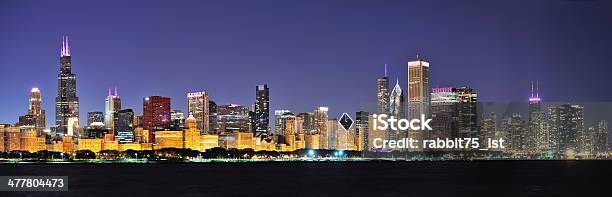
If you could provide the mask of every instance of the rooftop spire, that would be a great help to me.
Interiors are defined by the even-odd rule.
[[[536,97],[539,98],[539,80],[536,80]]]
[[[109,96],[113,95],[111,93],[111,88],[108,88],[108,96]]]
[[[118,93],[117,88],[115,85],[114,94],[115,92],[115,97],[118,97]]]
[[[68,56],[70,56],[70,49],[69,45],[68,38],[67,36],[62,36],[62,42],[61,57]]]
[[[387,63],[386,65],[385,63],[384,68],[384,77],[388,77]]]

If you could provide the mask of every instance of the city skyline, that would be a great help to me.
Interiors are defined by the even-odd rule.
[[[456,54],[438,52],[440,41],[432,39],[410,43],[411,39],[394,36],[400,48],[390,46],[390,40],[381,41],[383,52],[371,49],[358,50],[362,53],[373,53],[366,60],[357,62],[347,59],[348,54],[360,54],[353,51],[334,58],[326,57],[319,53],[314,53],[312,58],[296,58],[296,60],[308,60],[306,65],[317,65],[314,72],[294,64],[274,63],[274,67],[262,66],[278,56],[273,56],[254,63],[255,66],[242,66],[231,60],[226,63],[234,66],[207,66],[218,64],[213,63],[197,66],[200,62],[210,58],[198,58],[197,50],[179,50],[184,48],[187,40],[169,36],[159,41],[160,48],[170,56],[159,56],[159,58],[147,58],[151,55],[158,54],[157,50],[147,52],[138,50],[126,51],[121,49],[130,46],[143,47],[143,40],[125,40],[135,35],[128,32],[124,34],[112,33],[104,35],[75,29],[64,23],[52,23],[58,27],[52,28],[30,26],[34,28],[43,28],[48,34],[30,38],[31,34],[2,36],[2,42],[8,44],[2,50],[0,64],[16,66],[2,66],[2,71],[8,75],[2,79],[3,84],[8,84],[7,94],[2,105],[4,113],[0,114],[0,123],[17,123],[16,117],[27,112],[27,95],[30,88],[37,87],[42,91],[43,109],[47,110],[47,127],[54,125],[52,114],[56,83],[50,83],[58,67],[57,48],[58,38],[65,33],[70,36],[75,74],[79,75],[80,122],[86,122],[86,112],[103,111],[105,94],[108,87],[119,87],[122,91],[122,108],[133,108],[136,114],[142,114],[142,98],[155,95],[166,96],[173,99],[171,108],[187,111],[187,103],[183,96],[188,92],[205,90],[211,94],[210,99],[219,105],[234,103],[249,107],[254,101],[252,94],[252,87],[258,84],[268,84],[270,88],[270,110],[281,109],[289,109],[295,112],[310,111],[319,106],[329,106],[331,119],[343,112],[367,111],[374,112],[375,98],[370,94],[376,88],[371,82],[382,75],[382,65],[388,63],[390,72],[389,79],[399,79],[401,87],[407,87],[405,75],[407,69],[405,63],[418,53],[432,63],[432,77],[430,87],[440,87],[469,85],[480,93],[479,98],[485,101],[511,100],[523,101],[530,96],[526,88],[532,79],[537,79],[544,84],[542,93],[545,102],[559,100],[563,102],[612,100],[603,92],[594,91],[589,95],[580,93],[592,89],[598,90],[602,83],[592,83],[570,96],[556,93],[570,80],[561,80],[557,77],[545,78],[550,74],[545,68],[564,71],[566,67],[553,67],[549,64],[538,64],[547,57],[531,57],[536,60],[533,65],[515,66],[511,73],[519,73],[527,70],[531,71],[524,78],[508,80],[500,84],[490,78],[504,78],[505,73],[489,72],[491,76],[457,77],[447,77],[455,73],[461,74],[450,61],[457,60]],[[172,76],[177,76],[176,83],[149,78],[143,68],[155,68],[154,72],[167,71]],[[478,68],[484,72],[502,68],[501,64],[487,67],[486,49],[477,47],[468,50],[481,52],[475,56],[464,57],[479,57],[483,53],[482,62],[478,62]],[[20,68],[36,64],[27,70],[36,70],[31,81],[15,83],[14,77],[26,71]],[[205,77],[213,80],[206,83],[198,80],[190,81],[197,76],[190,75],[186,70],[203,70],[214,71]],[[254,72],[262,72],[257,79],[240,73],[233,73],[216,67],[241,68],[245,73]],[[226,85],[217,86],[224,83],[223,78],[214,73],[236,74],[239,82]],[[188,55],[187,60],[194,63],[181,62],[186,66],[164,60],[172,59],[172,55]],[[175,71],[152,64],[147,59],[163,62],[167,65],[176,64]],[[74,9],[76,13],[61,18],[76,21],[83,10]],[[356,87],[345,89],[331,84],[338,81],[343,81]],[[308,45],[309,50],[324,50],[328,44]],[[29,53],[21,53],[23,47],[14,47],[16,44],[27,44],[34,47],[28,47]],[[585,5],[579,5],[582,12],[599,10]],[[105,44],[96,41],[93,36],[109,38]],[[24,54],[35,55],[34,62],[27,58],[17,58]],[[333,94],[344,95],[352,95],[346,98],[360,98],[348,101]],[[294,65],[280,71],[273,71],[281,65]],[[317,75],[312,74],[321,74],[321,83],[310,79]],[[597,74],[604,72],[594,72],[594,80],[606,80]],[[268,48],[274,51],[290,48],[290,46]],[[225,50],[213,51],[209,54],[223,54]],[[435,27],[427,26],[426,31],[435,32]],[[352,45],[336,43],[334,46],[350,47]],[[357,13],[340,9],[354,16],[361,16]],[[416,23],[401,17],[396,22],[404,20],[408,23]],[[292,35],[283,40],[295,39],[295,31]],[[101,26],[109,26],[105,21],[99,21]],[[296,56],[287,53],[282,59]],[[594,68],[601,67],[601,64],[589,64]],[[302,74],[296,72],[308,73],[303,77],[293,78]],[[186,28],[196,28],[187,24],[181,24]],[[337,20],[355,21],[345,17]],[[466,65],[462,70],[475,69]],[[420,38],[425,38],[425,34],[415,34]],[[322,91],[319,95],[311,95],[318,90]],[[512,61],[502,62],[499,58],[500,64],[512,63]],[[7,27],[19,27],[14,24],[8,24]],[[114,60],[115,58],[127,60],[123,62]],[[97,61],[102,57],[107,57],[107,60]],[[182,18],[188,22],[195,19]],[[595,54],[602,51],[589,50]],[[15,14],[9,10],[4,14]],[[379,46],[374,42],[368,42],[374,46]],[[347,73],[354,77],[343,77]],[[35,8],[45,10],[36,4]],[[127,19],[136,20],[133,15]],[[244,49],[236,48],[244,54]],[[10,56],[18,52],[22,55]],[[149,13],[157,8],[143,12]],[[319,64],[323,61],[330,62],[325,64]],[[362,6],[359,10],[368,10]],[[594,54],[588,57],[600,57]],[[328,71],[327,67],[336,68]],[[605,22],[600,19],[594,22]],[[167,32],[171,35],[178,32]],[[560,76],[568,76],[562,72]],[[35,5],[21,5],[26,7]],[[30,41],[25,39],[35,38]],[[346,39],[342,42],[354,39]]]

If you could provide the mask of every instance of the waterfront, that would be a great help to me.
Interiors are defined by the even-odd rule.
[[[380,162],[260,162],[238,163],[201,163],[99,164],[70,163],[64,164],[0,164],[0,175],[5,176],[28,175],[33,176],[44,175],[69,176],[69,192],[1,192],[0,196],[93,196],[110,196],[114,195],[129,196],[246,196],[261,195],[288,196],[369,196],[427,196],[587,196],[606,192],[609,182],[605,181],[612,175],[611,161],[495,161],[455,162]]]

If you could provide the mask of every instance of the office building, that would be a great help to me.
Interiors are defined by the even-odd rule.
[[[422,59],[417,55],[416,59],[408,62],[408,119],[419,119],[422,113],[426,117],[430,117],[429,108],[430,101],[429,84],[429,62],[427,62]],[[427,133],[423,130],[417,131],[410,130],[408,134],[410,138],[412,138],[421,141],[425,138]]]
[[[197,129],[201,131],[203,135],[210,131],[209,125],[210,121],[209,119],[210,115],[208,93],[204,91],[201,92],[191,92],[187,94],[188,110],[188,115],[192,115],[196,119],[197,125]]]
[[[143,128],[149,131],[149,135],[148,139],[153,139],[153,133],[158,130],[162,130],[166,128],[169,128],[171,120],[170,121],[171,105],[171,99],[167,97],[157,96],[152,96],[150,97],[145,97],[143,100]]]
[[[63,37],[62,47],[60,55],[60,72],[58,75],[58,95],[55,101],[56,113],[55,130],[57,134],[64,135],[68,134],[69,123],[74,123],[74,119],[79,119],[79,97],[77,97],[76,76],[72,71],[70,49],[67,37]]]
[[[255,114],[255,123],[256,121],[255,130],[255,137],[259,137],[263,139],[268,137],[269,131],[269,123],[270,109],[269,90],[267,84],[257,85],[256,88]]]
[[[430,111],[432,120],[431,123],[432,131],[430,131],[428,138],[433,139],[441,138],[441,139],[458,137],[458,106],[460,101],[456,89],[451,87],[444,87],[442,88],[433,88],[430,95],[431,101],[431,109]]]
[[[105,118],[104,123],[106,127],[110,129],[114,132],[116,132],[115,127],[116,122],[114,121],[116,120],[114,116],[116,112],[118,112],[121,108],[121,100],[119,96],[118,95],[117,88],[114,89],[114,96],[111,92],[111,90],[109,87],[108,92],[108,96],[106,97],[105,104]]]

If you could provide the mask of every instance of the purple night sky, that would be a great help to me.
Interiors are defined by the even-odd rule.
[[[418,53],[431,63],[431,87],[467,85],[477,89],[481,101],[526,101],[529,96],[530,81],[538,79],[541,85],[541,95],[544,101],[612,101],[610,74],[612,70],[612,3],[597,0],[573,1],[555,0],[533,1],[434,1],[271,1],[255,1],[62,1],[0,1],[0,86],[2,90],[0,123],[16,123],[18,116],[27,113],[29,90],[33,87],[41,88],[48,126],[53,125],[55,117],[54,99],[57,94],[57,78],[62,34],[70,37],[73,71],[76,75],[82,123],[89,111],[103,111],[108,88],[117,86],[125,108],[133,108],[138,114],[142,113],[142,98],[153,94],[172,97],[172,108],[186,111],[186,92],[206,90],[217,104],[232,103],[251,106],[255,99],[255,85],[263,83],[270,84],[271,110],[283,108],[296,112],[309,111],[320,105],[330,106],[330,117],[337,117],[342,112],[375,109],[375,80],[383,74],[383,64],[388,64],[392,83],[398,77],[402,88],[406,89],[406,63]]]

